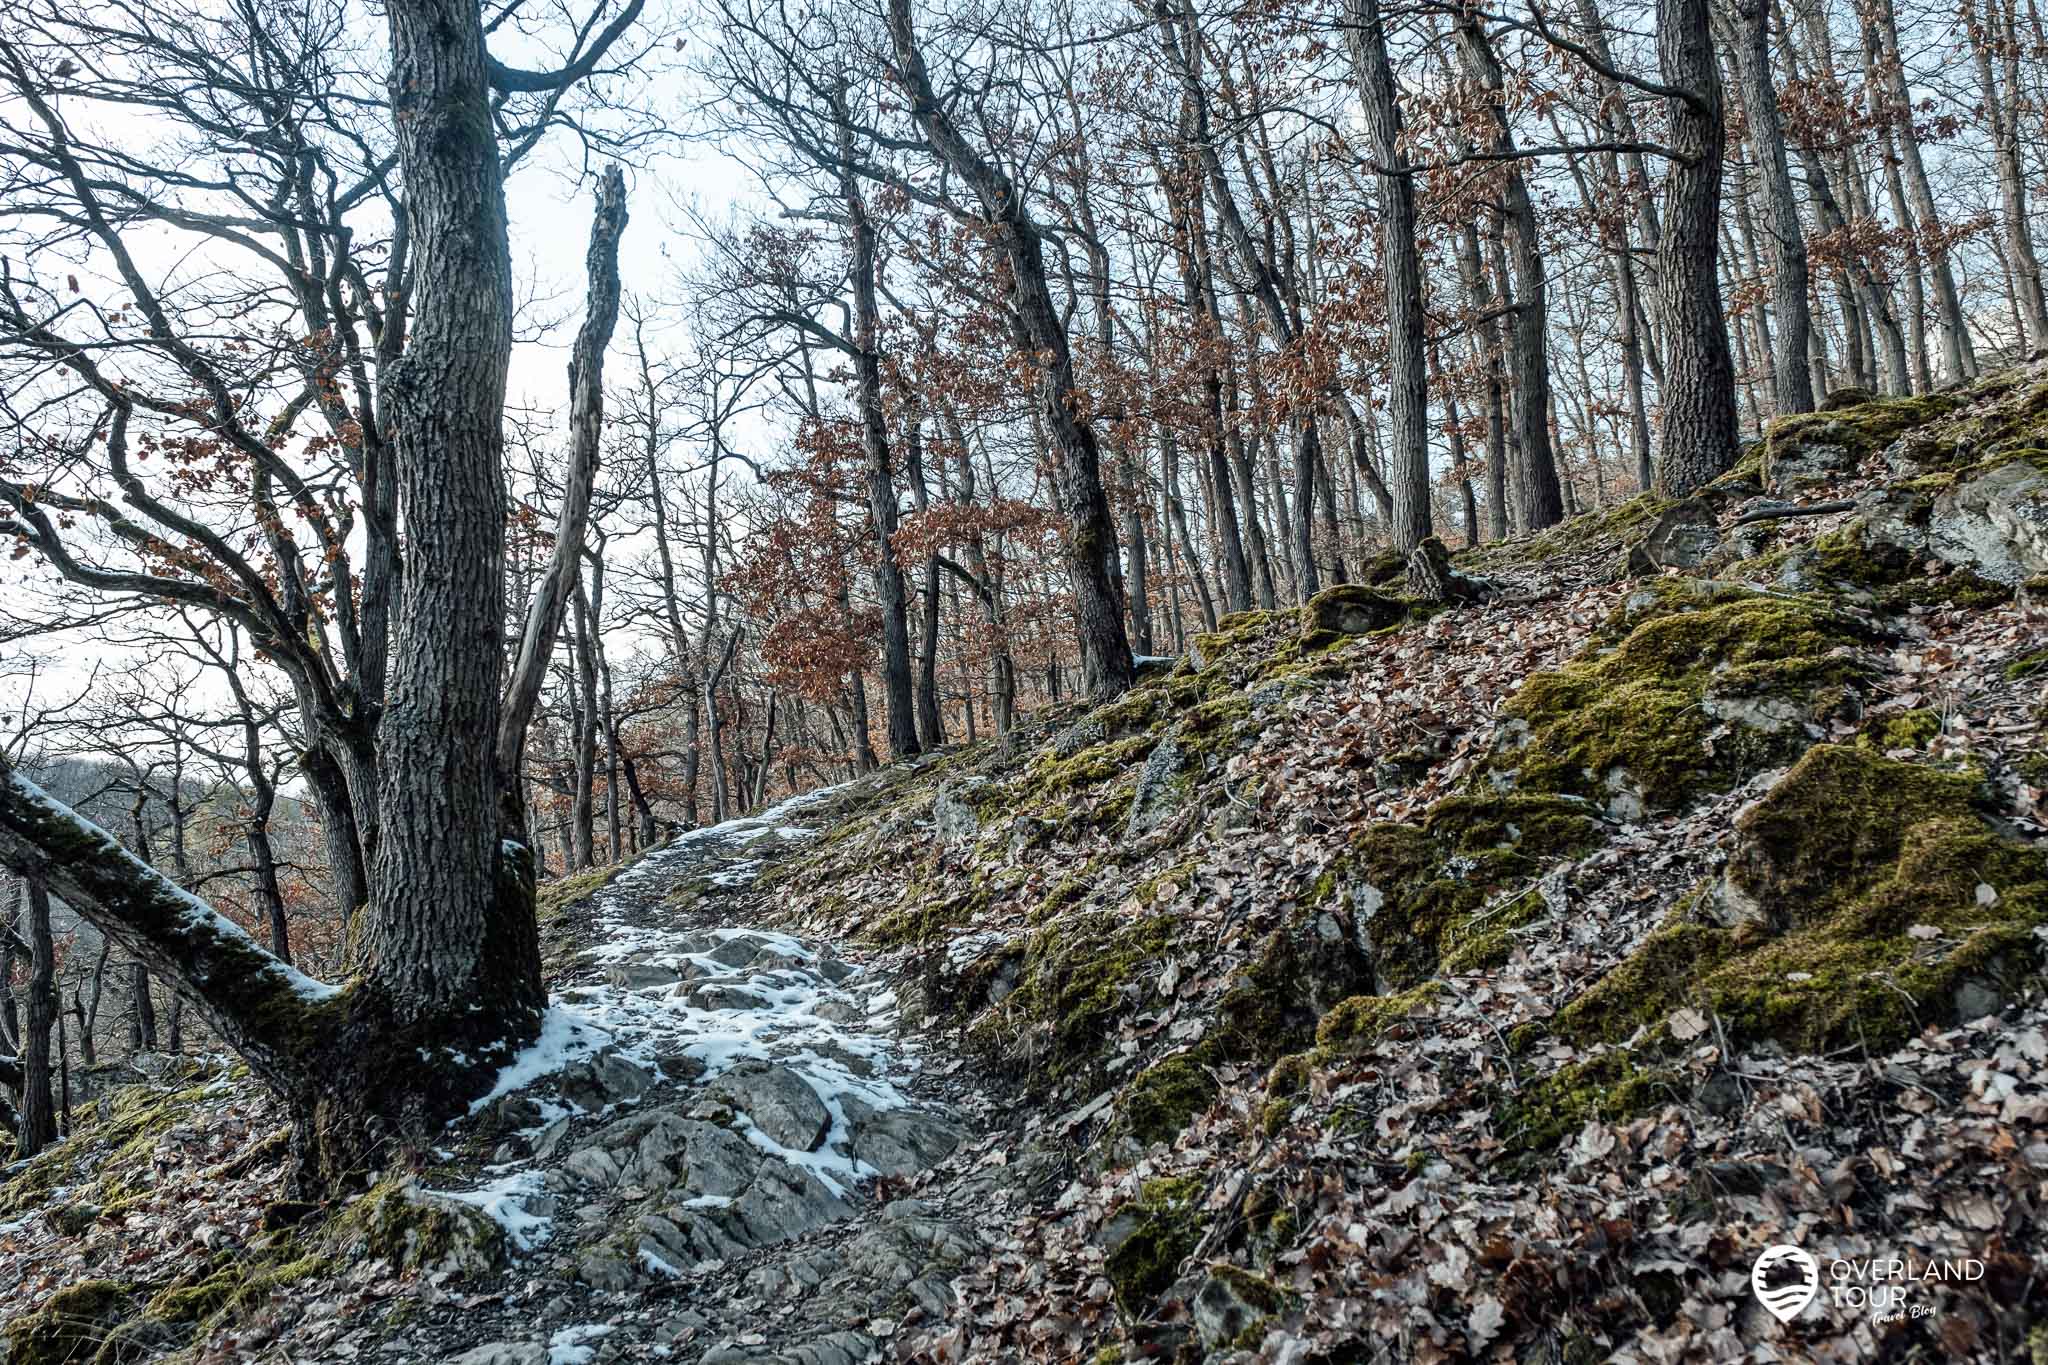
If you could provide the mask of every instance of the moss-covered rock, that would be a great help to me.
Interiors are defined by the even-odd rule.
[[[1205,1188],[1200,1180],[1189,1176],[1147,1180],[1134,1200],[1111,1219],[1104,1229],[1105,1269],[1117,1303],[1127,1315],[1138,1315],[1178,1277],[1180,1265],[1199,1243],[1204,1223],[1199,1205]]]
[[[504,1229],[477,1208],[420,1190],[408,1175],[385,1179],[352,1202],[323,1230],[322,1243],[347,1260],[378,1259],[389,1263],[396,1272],[445,1271],[478,1276],[500,1266],[505,1258]]]
[[[1326,643],[1339,636],[1368,634],[1396,626],[1407,620],[1413,603],[1397,593],[1356,583],[1346,583],[1327,588],[1310,598],[1302,613],[1301,631],[1304,641]]]
[[[1183,1051],[1145,1068],[1126,1085],[1117,1103],[1122,1132],[1142,1146],[1172,1138],[1185,1128],[1191,1119],[1212,1104],[1220,1088],[1196,1054]]]
[[[1554,1031],[1573,1041],[1622,1041],[1638,1034],[1669,1044],[1665,1023],[1682,1006],[1708,1011],[1731,1042],[1774,1042],[1799,1051],[1888,1046],[1918,1029],[1991,1010],[2038,974],[2043,954],[2035,929],[2048,921],[2048,857],[2003,833],[1971,805],[1979,789],[1975,779],[1885,758],[1855,747],[1823,745],[1811,750],[1765,798],[1741,816],[1727,873],[1647,938],[1622,964],[1558,1014]]]
[[[1771,489],[1782,491],[1824,482],[1854,473],[1864,461],[1877,457],[1893,440],[1954,410],[1962,401],[1955,395],[1944,394],[1872,401],[1778,419],[1767,429],[1764,446],[1764,475]]]
[[[1926,748],[1942,730],[1942,719],[1940,714],[1930,709],[1920,708],[1877,718],[1867,725],[1857,739],[1858,746],[1882,753],[1887,751]]]
[[[1459,568],[1481,572],[1532,566],[1559,559],[1618,559],[1627,547],[1641,540],[1658,518],[1672,507],[1672,500],[1648,492],[1627,501],[1570,518],[1534,536],[1496,542],[1461,552],[1452,558]]]
[[[1512,1159],[1536,1156],[1578,1133],[1590,1120],[1621,1121],[1684,1098],[1687,1091],[1682,1076],[1670,1068],[1640,1065],[1621,1051],[1607,1051],[1528,1083],[1505,1096],[1495,1109],[1495,1127]]]
[[[1752,572],[1798,590],[1823,589],[1860,593],[1889,610],[1951,606],[1979,610],[2001,604],[2013,596],[2009,587],[1985,578],[1969,568],[1942,564],[1930,550],[1929,528],[1937,502],[1924,491],[1896,488],[1873,510],[1815,538],[1810,548],[1775,553],[1749,565]]]
[[[1747,773],[1782,761],[1807,743],[1802,723],[1857,709],[1855,692],[1875,671],[1857,650],[1884,638],[1877,628],[1822,601],[1680,579],[1660,581],[1638,595],[1591,649],[1564,668],[1532,676],[1506,706],[1504,742],[1489,764],[1491,773],[1523,790],[1577,794],[1603,801],[1617,816],[1682,807],[1703,793],[1725,790]]]
[[[1316,1033],[1317,1059],[1326,1061],[1364,1050],[1411,1021],[1433,1015],[1442,986],[1432,980],[1398,993],[1386,995],[1358,995],[1341,1002],[1323,1017]]]
[[[133,1287],[117,1280],[95,1279],[69,1285],[47,1298],[37,1310],[7,1319],[0,1329],[6,1338],[6,1365],[75,1365],[96,1360],[133,1299]]]
[[[1512,947],[1507,933],[1543,911],[1531,881],[1549,864],[1597,844],[1601,830],[1595,812],[1583,801],[1554,795],[1477,793],[1438,801],[1419,824],[1377,824],[1358,834],[1333,877],[1333,887],[1347,895],[1361,924],[1379,991],[1408,990],[1449,965],[1455,970],[1481,970],[1506,960]]]
[[[1167,951],[1177,940],[1177,921],[1169,914],[1148,914],[1132,917],[1107,910],[1064,914],[1031,932],[1015,956],[1016,985],[977,1027],[976,1040],[990,1060],[1010,1070],[1020,1070],[1047,1084],[1100,1072],[1114,1020],[1152,993]]]

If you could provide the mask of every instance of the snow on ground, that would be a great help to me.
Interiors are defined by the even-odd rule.
[[[908,1082],[921,1064],[916,1045],[898,1037],[895,991],[813,944],[780,932],[729,927],[684,929],[662,925],[661,896],[675,883],[706,872],[724,888],[751,884],[764,862],[743,852],[764,838],[793,843],[816,833],[795,818],[835,789],[795,797],[760,813],[683,834],[626,869],[591,898],[596,944],[582,959],[601,978],[561,987],[549,1005],[539,1037],[511,1061],[471,1113],[530,1088],[541,1120],[521,1135],[531,1140],[564,1117],[604,1116],[632,1098],[590,1108],[542,1084],[580,1065],[617,1056],[660,1079],[708,1084],[745,1062],[773,1062],[801,1076],[831,1116],[829,1135],[816,1151],[789,1150],[740,1113],[733,1124],[754,1146],[817,1177],[836,1196],[876,1173],[851,1155],[849,1100],[875,1113],[909,1107]],[[529,1252],[549,1238],[551,1206],[535,1162],[518,1161],[486,1167],[486,1182],[468,1189],[435,1192],[481,1209],[503,1226],[514,1250]]]

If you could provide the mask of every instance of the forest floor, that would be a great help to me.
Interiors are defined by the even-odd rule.
[[[339,1210],[278,1203],[284,1150],[269,1102],[231,1067],[181,1067],[108,1098],[88,1130],[0,1184],[0,1284],[14,1283],[9,1362],[140,1358],[541,1362],[1141,1361],[2048,1360],[2048,649],[2048,365],[1961,391],[1798,418],[1695,501],[1642,498],[1455,561],[1486,592],[1449,605],[1405,597],[1396,560],[1297,609],[1229,616],[1111,705],[1049,707],[1004,740],[951,749],[675,842],[630,864],[549,887],[541,925],[555,1001],[543,1036],[443,1146]]]
[[[0,1281],[21,1286],[9,1361],[116,1359],[177,1344],[197,1360],[461,1360],[473,1365],[530,1365],[642,1359],[843,1365],[868,1358],[905,1318],[943,1310],[948,1278],[987,1249],[958,1207],[987,1205],[1014,1175],[979,1163],[996,1104],[957,1061],[936,1063],[901,1028],[890,972],[813,940],[733,926],[720,908],[860,790],[814,792],[757,814],[685,834],[637,860],[554,887],[542,923],[554,987],[542,1034],[421,1168],[387,1178],[363,1204],[306,1236],[277,1227],[281,1153],[269,1100],[228,1062],[161,1063],[162,1078],[111,1098],[88,1133],[34,1171],[36,1196],[12,1192],[0,1233]],[[217,1314],[252,1285],[265,1301],[249,1313]],[[218,1316],[197,1338],[179,1328]]]

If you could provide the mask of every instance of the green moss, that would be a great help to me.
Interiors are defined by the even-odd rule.
[[[1309,1042],[1325,1011],[1370,984],[1371,965],[1348,934],[1343,917],[1311,904],[1301,909],[1264,939],[1258,954],[1218,1001],[1213,1026],[1201,1045],[1213,1063],[1248,1062],[1262,1066]]]
[[[1533,675],[1508,703],[1505,713],[1527,729],[1524,747],[1494,756],[1492,771],[1512,771],[1519,788],[1608,799],[1619,789],[1633,789],[1647,809],[1678,809],[1702,793],[1727,789],[1748,769],[1767,766],[1805,740],[1798,724],[1754,725],[1738,719],[1763,702],[1781,703],[1802,718],[1866,681],[1873,670],[1852,651],[1881,637],[1876,630],[1816,600],[1661,579],[1644,600],[1609,625],[1614,647],[1596,646],[1560,670]],[[1713,736],[1732,717],[1733,735]]]
[[[1542,906],[1512,892],[1530,883],[1548,864],[1597,844],[1601,828],[1584,803],[1567,797],[1516,793],[1451,797],[1434,805],[1419,825],[1372,825],[1355,837],[1335,879],[1348,886],[1356,908],[1367,922],[1374,965],[1382,982],[1396,991],[1411,988],[1455,961],[1457,970],[1479,970],[1505,960],[1508,931],[1542,913]]]
[[[1208,1108],[1218,1093],[1218,1085],[1194,1054],[1178,1053],[1141,1071],[1123,1090],[1117,1101],[1121,1130],[1142,1145],[1169,1140],[1178,1134],[1196,1114]]]
[[[142,1199],[153,1187],[152,1158],[161,1135],[190,1117],[208,1095],[204,1085],[169,1091],[146,1085],[123,1086],[109,1093],[99,1105],[83,1111],[73,1136],[40,1152],[0,1188],[0,1215],[16,1214],[49,1203],[55,1189],[73,1187],[69,1205],[87,1220]]]
[[[1568,1039],[1620,1041],[1643,1029],[1668,1042],[1662,1024],[1682,1005],[1708,1011],[1737,1045],[1766,1040],[1809,1052],[1851,1046],[1877,1049],[2009,995],[2039,970],[2043,954],[2034,930],[2048,921],[2048,858],[2006,835],[1971,806],[1980,786],[1975,780],[1841,746],[1818,746],[1738,821],[1736,842],[1723,883],[1647,938],[1619,967],[1557,1015],[1554,1030]]]
[[[449,1269],[475,1274],[498,1263],[504,1255],[504,1235],[500,1226],[477,1211],[445,1199],[419,1197],[410,1176],[394,1176],[384,1180],[350,1203],[322,1232],[322,1246],[349,1260],[374,1259],[386,1261],[399,1273],[429,1269]]]
[[[544,920],[556,918],[570,907],[585,901],[610,884],[633,860],[604,867],[565,875],[540,885],[535,896],[537,914]]]
[[[70,1285],[51,1295],[36,1311],[6,1321],[7,1365],[70,1365],[95,1358],[133,1296],[129,1284],[98,1278]]]
[[[1453,558],[1458,567],[1479,571],[1537,565],[1553,559],[1611,555],[1642,536],[1656,520],[1674,505],[1672,500],[1648,492],[1630,500],[1570,518],[1534,536],[1496,542],[1456,554]]]
[[[1767,474],[1773,465],[1813,446],[1840,446],[1858,463],[1873,457],[1904,433],[1924,426],[1954,410],[1962,401],[1954,395],[1926,395],[1914,397],[1881,400],[1778,419],[1767,428],[1764,443],[1764,467]]]
[[[1496,1126],[1510,1160],[1539,1155],[1578,1133],[1590,1120],[1620,1121],[1652,1111],[1685,1095],[1682,1076],[1669,1069],[1639,1066],[1624,1053],[1610,1051],[1563,1068],[1503,1098],[1495,1110]]]
[[[1862,518],[1815,538],[1812,548],[1814,573],[1828,583],[1860,589],[1874,595],[1888,608],[1949,606],[1975,610],[1989,609],[2012,599],[2012,589],[1963,569],[1950,569],[1930,575],[1927,571],[1931,560],[1888,541],[1871,540]],[[1921,498],[1906,515],[1925,519],[1932,504]]]
[[[217,1271],[194,1283],[182,1283],[159,1291],[150,1298],[144,1311],[148,1316],[165,1322],[190,1323],[202,1321],[229,1304],[245,1283],[245,1277],[232,1268]]]
[[[928,943],[945,936],[950,929],[976,922],[997,898],[998,886],[991,874],[978,867],[963,885],[958,875],[932,880],[907,878],[893,908],[877,921],[869,937],[880,946]]]
[[[1113,1020],[1143,999],[1152,986],[1165,953],[1176,941],[1179,921],[1167,914],[1147,915],[1134,919],[1110,912],[1098,911],[1064,915],[1040,927],[1027,938],[1018,966],[1018,984],[981,1028],[979,1040],[994,1061],[1013,1067],[1020,1064],[1046,1082],[1098,1072],[1105,1058],[1105,1040],[1113,1035]]]
[[[1194,1177],[1164,1177],[1147,1181],[1134,1201],[1120,1215],[1132,1222],[1105,1257],[1105,1269],[1117,1302],[1126,1314],[1137,1316],[1177,1278],[1180,1264],[1199,1243],[1203,1224],[1198,1206],[1205,1188],[1201,1180]]]
[[[1320,1022],[1316,1035],[1318,1059],[1328,1060],[1364,1050],[1411,1019],[1434,1013],[1435,1002],[1443,987],[1437,982],[1425,982],[1408,990],[1390,995],[1361,995],[1348,998],[1329,1011]]]
[[[2006,678],[2013,681],[2023,681],[2048,672],[2048,647],[2021,656],[2006,667],[2005,672]]]
[[[1370,634],[1397,627],[1408,619],[1414,604],[1412,600],[1397,593],[1357,583],[1344,583],[1325,589],[1311,597],[1301,613],[1301,638],[1304,643],[1326,644],[1341,636]]]
[[[1940,714],[1928,709],[1917,709],[1880,718],[1864,729],[1857,739],[1858,746],[1882,753],[1894,750],[1926,748],[1941,731],[1942,721]]]

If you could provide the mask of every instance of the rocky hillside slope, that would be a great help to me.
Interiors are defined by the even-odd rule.
[[[1031,732],[904,773],[771,879],[790,923],[898,946],[915,965],[917,1017],[1032,1098],[1028,1147],[1062,1152],[1074,1177],[1049,1206],[1011,1209],[993,1262],[954,1283],[965,1301],[919,1343],[936,1359],[1350,1360],[1501,1356],[1524,1360],[2048,1357],[2033,1306],[2045,1286],[2040,1207],[2048,1156],[2044,691],[2048,674],[2048,366],[1925,399],[1856,403],[1779,425],[1734,473],[1682,505],[1643,499],[1455,562],[1477,601],[1410,601],[1397,564],[1296,611],[1235,616],[1114,706],[1041,718]],[[1971,1281],[1911,1285],[1892,1314],[1821,1299],[1782,1325],[1751,1294],[1751,1263],[1776,1242],[1836,1260],[1966,1258]]]
[[[1111,706],[1038,715],[1008,739],[925,759],[554,889],[546,925],[559,983],[550,1034],[450,1144],[343,1210],[277,1204],[275,1115],[234,1071],[168,1078],[111,1098],[88,1132],[0,1184],[0,1269],[10,1361],[247,1357],[557,1361],[1141,1361],[2048,1359],[2042,1181],[2048,1172],[2048,750],[2048,365],[1919,400],[1858,403],[1779,425],[1735,472],[1687,503],[1641,499],[1413,576],[1397,560],[1299,610],[1233,616]],[[1816,1257],[1819,1293],[1783,1322],[1751,1290],[1759,1253],[1784,1243]]]

